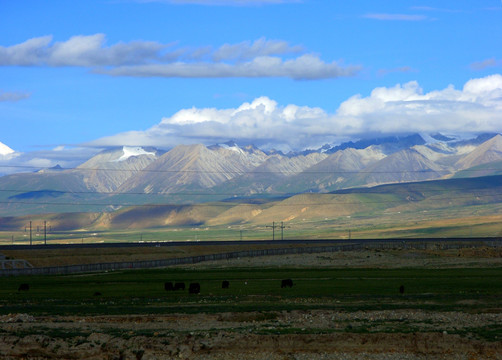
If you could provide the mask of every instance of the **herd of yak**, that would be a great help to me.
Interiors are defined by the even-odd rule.
[[[185,282],[164,282],[164,289],[167,291],[172,291],[185,290]],[[190,283],[188,289],[190,294],[199,294],[201,289],[200,283]],[[288,287],[292,287],[294,282],[290,279],[285,279],[281,281],[281,288]],[[29,284],[23,283],[18,287],[18,291],[29,291]],[[222,289],[228,289],[231,283],[225,279],[222,283]],[[98,296],[102,294],[99,292],[95,292],[93,295]]]
[[[172,291],[185,290],[185,282],[164,282],[164,289],[167,291]],[[199,294],[201,289],[200,283],[190,283],[188,290],[190,294]],[[283,279],[281,282],[281,288],[290,287],[290,289],[293,285],[292,279]],[[18,291],[29,291],[29,284],[24,283],[19,285]],[[222,289],[228,289],[230,285],[230,281],[224,280],[221,285]],[[402,284],[399,288],[400,294],[404,294],[404,287]],[[97,296],[102,295],[99,292],[95,292],[94,295]]]
[[[164,290],[169,291],[185,290],[185,282],[175,282],[174,284],[171,282],[165,282],[164,285]],[[191,294],[200,294],[200,283],[191,283],[188,287],[188,292]],[[281,288],[289,287],[293,287],[293,280],[289,279],[285,279],[281,281]],[[26,291],[30,290],[30,284],[21,284],[17,290],[20,291]],[[223,280],[221,283],[221,289],[228,289],[230,286],[230,282],[227,280]],[[399,286],[399,293],[404,295],[404,285]],[[99,292],[95,292],[94,295],[98,296],[102,294]]]
[[[185,282],[165,282],[164,287],[165,291],[170,291],[185,290]],[[190,294],[196,294],[200,293],[200,283],[190,283],[188,290]],[[285,279],[281,281],[281,288],[290,287],[290,289],[293,285],[293,281],[290,279]],[[221,285],[222,289],[228,289],[230,285],[230,281],[224,280]]]

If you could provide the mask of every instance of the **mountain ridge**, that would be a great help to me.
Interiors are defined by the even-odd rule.
[[[502,170],[502,137],[499,133],[492,136],[483,135],[471,140],[459,140],[437,134],[425,141],[423,136],[418,134],[405,137],[393,137],[380,139],[369,143],[367,147],[360,149],[362,143],[330,153],[324,147],[308,153],[284,154],[272,151],[266,152],[251,145],[242,147],[232,142],[210,146],[200,144],[188,145],[179,145],[165,152],[154,148],[134,148],[122,147],[104,150],[74,169],[48,169],[36,173],[14,174],[0,177],[0,188],[4,190],[0,196],[6,203],[6,213],[10,207],[22,209],[21,204],[15,204],[14,200],[22,198],[26,203],[31,199],[43,200],[44,191],[48,201],[53,199],[55,193],[60,198],[76,204],[89,204],[89,208],[115,209],[125,205],[154,202],[192,203],[255,196],[279,196],[312,192],[324,193],[346,188],[367,187],[388,184],[444,179],[460,174],[476,176],[475,168],[485,166],[480,175],[489,175],[486,170],[487,164],[493,164],[493,175]],[[90,198],[104,201],[94,203]]]

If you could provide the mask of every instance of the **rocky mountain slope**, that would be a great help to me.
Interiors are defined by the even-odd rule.
[[[86,187],[91,190],[99,192],[110,192],[114,191],[132,176],[144,169],[158,158],[159,153],[155,148],[149,151],[139,147],[125,147],[117,149],[106,150],[98,154],[79,166],[72,172],[81,174]]]
[[[474,139],[460,140],[438,134],[428,136],[416,134],[400,138],[393,137],[368,141],[351,142],[330,148],[326,146],[315,151],[284,154],[277,151],[266,152],[251,146],[241,147],[234,143],[221,144],[207,147],[203,145],[180,145],[166,152],[153,149],[125,147],[105,150],[74,169],[47,169],[34,173],[17,174],[0,177],[1,200],[7,210],[11,206],[19,207],[19,200],[23,199],[28,206],[30,200],[51,200],[55,197],[82,204],[89,199],[106,199],[100,205],[115,208],[122,205],[132,205],[142,203],[185,203],[254,196],[283,196],[307,192],[327,192],[349,188],[450,178],[457,176],[469,177],[496,174],[502,171],[502,136],[498,134],[482,135]],[[483,167],[484,172],[478,172],[478,167]]]

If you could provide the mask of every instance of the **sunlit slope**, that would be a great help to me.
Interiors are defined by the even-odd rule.
[[[335,152],[316,164],[314,164],[303,172],[291,177],[288,182],[284,182],[276,186],[277,189],[286,192],[295,193],[308,191],[321,192],[331,191],[341,188],[364,168],[369,165],[377,162],[385,157],[384,153],[373,147],[361,150],[350,148]]]
[[[419,213],[431,212],[438,219],[455,216],[494,215],[502,210],[502,176],[490,176],[479,178],[467,178],[384,185],[371,188],[348,189],[326,194],[306,193],[282,199],[235,199],[231,201],[180,205],[146,205],[126,207],[114,212],[97,213],[48,214],[39,216],[7,217],[1,218],[0,229],[23,229],[30,219],[44,219],[61,229],[132,229],[172,227],[246,225],[267,225],[273,222],[296,223],[306,221],[320,221],[346,218],[371,220],[391,213],[408,214],[408,218],[413,218]]]

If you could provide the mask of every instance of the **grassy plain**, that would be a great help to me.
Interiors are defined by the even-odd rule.
[[[0,314],[29,312],[34,315],[70,315],[178,313],[268,311],[327,309],[336,309],[346,311],[396,309],[421,309],[451,311],[485,311],[490,309],[500,311],[502,292],[502,268],[424,269],[378,269],[240,268],[220,269],[169,269],[113,272],[58,276],[14,277],[1,279],[0,300]],[[196,296],[185,291],[164,291],[165,281],[190,283],[199,281],[202,292]],[[281,279],[292,278],[294,283],[293,288],[281,288]],[[29,283],[30,291],[17,291],[20,283]],[[221,280],[229,280],[230,289],[222,289]],[[400,295],[399,288],[403,284],[405,293]]]
[[[46,234],[47,243],[78,243],[182,241],[229,240],[248,240],[295,239],[309,240],[322,239],[344,240],[349,239],[370,239],[401,238],[498,237],[502,236],[502,206],[490,206],[486,205],[468,209],[456,208],[448,212],[441,210],[403,211],[392,211],[381,213],[364,213],[352,216],[303,218],[297,218],[282,222],[284,228],[281,229],[281,221],[275,221],[275,236],[272,231],[272,222],[264,224],[238,224],[211,226],[168,226],[137,229],[121,228],[101,229],[101,230],[81,228],[64,231],[51,231]],[[29,228],[23,230],[0,230],[0,245],[20,244],[30,244]],[[38,231],[32,230],[32,244],[44,244],[43,226],[43,221],[34,222],[38,225]]]

